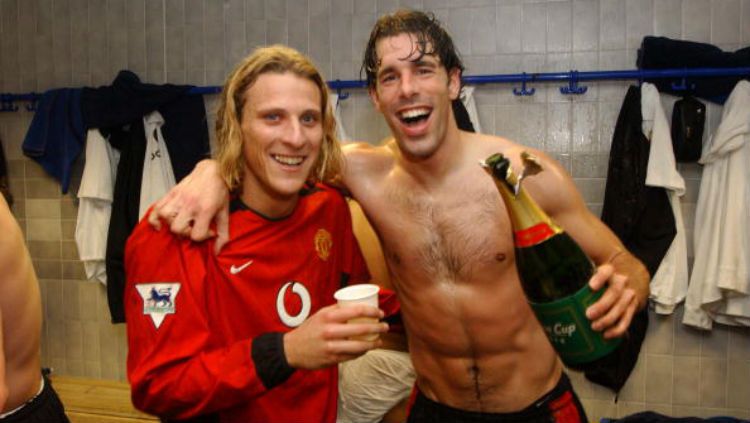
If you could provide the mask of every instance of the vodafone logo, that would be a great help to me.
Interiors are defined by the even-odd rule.
[[[292,281],[284,284],[277,295],[276,304],[277,312],[281,320],[286,326],[294,328],[302,324],[307,317],[309,316],[311,308],[311,298],[308,290],[301,282]],[[301,305],[300,311],[296,315],[292,315],[287,311],[285,299],[287,291],[291,287],[292,294],[296,294],[299,298]]]

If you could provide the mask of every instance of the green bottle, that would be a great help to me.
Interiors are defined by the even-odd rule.
[[[616,348],[621,339],[605,340],[600,332],[593,331],[584,311],[602,295],[602,290],[594,293],[589,287],[588,282],[595,270],[593,263],[576,242],[542,210],[523,188],[521,182],[524,177],[541,171],[541,167],[533,156],[523,151],[522,156],[524,167],[520,177],[515,175],[510,165],[510,161],[501,154],[495,154],[486,159],[482,165],[493,178],[508,211],[514,234],[515,260],[522,287],[535,315],[542,325],[548,338],[566,366],[582,371],[598,359],[604,357]]]

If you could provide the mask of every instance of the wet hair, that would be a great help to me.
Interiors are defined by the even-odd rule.
[[[433,14],[412,10],[402,9],[390,14],[384,15],[378,19],[370,35],[365,51],[361,72],[365,71],[368,88],[375,88],[377,81],[377,72],[381,60],[377,55],[376,47],[378,40],[399,35],[405,33],[414,35],[416,39],[413,49],[405,59],[414,56],[411,61],[417,61],[426,55],[433,55],[438,57],[442,66],[449,72],[454,69],[459,69],[462,73],[465,68],[450,36]]]
[[[323,134],[323,140],[319,154],[308,178],[309,182],[330,181],[340,174],[343,160],[339,142],[335,135],[335,121],[329,101],[328,89],[325,80],[309,58],[293,49],[279,44],[256,49],[239,64],[228,76],[221,93],[220,104],[217,114],[216,129],[217,150],[216,157],[222,178],[232,192],[240,188],[244,174],[243,136],[241,126],[243,108],[249,100],[248,91],[261,75],[267,73],[283,74],[288,72],[311,81],[317,86],[320,92]]]

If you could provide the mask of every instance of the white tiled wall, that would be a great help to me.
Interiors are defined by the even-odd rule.
[[[565,1],[499,0],[0,0],[0,92],[22,93],[60,87],[109,85],[119,69],[129,68],[147,82],[220,85],[232,66],[255,46],[284,42],[310,55],[329,79],[357,79],[364,45],[376,16],[402,6],[432,11],[448,27],[467,64],[467,74],[479,74],[635,68],[635,55],[644,34],[708,42],[730,51],[750,44],[750,0],[587,0]],[[104,288],[85,280],[73,239],[77,206],[72,195],[60,196],[59,187],[33,162],[23,157],[20,147],[32,114],[21,111],[0,114],[0,133],[9,159],[12,189],[18,201],[13,211],[23,224],[42,287],[45,310],[44,362],[60,373],[106,379],[124,379],[126,348],[124,327],[109,324]],[[654,316],[636,370],[615,404],[611,394],[576,375],[572,376],[592,420],[649,410],[676,415],[731,415],[750,419],[750,331],[718,326],[710,333],[700,333],[682,325],[679,316]],[[498,134],[549,151],[571,172],[591,209],[600,212],[612,132],[628,83],[613,81],[588,84],[588,93],[575,97],[560,95],[555,84],[536,84],[533,97],[515,97],[508,85],[480,86],[475,93],[482,127],[489,133]],[[376,141],[389,134],[387,128],[370,105],[366,93],[355,89],[342,105],[343,124],[355,138]],[[681,171],[688,181],[683,207],[688,228],[692,227],[701,171],[699,165],[682,165]],[[710,105],[706,133],[716,128],[721,108]],[[669,112],[674,98],[664,100]]]

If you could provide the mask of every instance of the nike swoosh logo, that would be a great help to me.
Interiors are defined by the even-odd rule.
[[[253,260],[249,260],[249,261],[245,263],[238,267],[234,265],[233,264],[230,268],[230,272],[233,276],[239,273],[247,267],[253,263]]]

